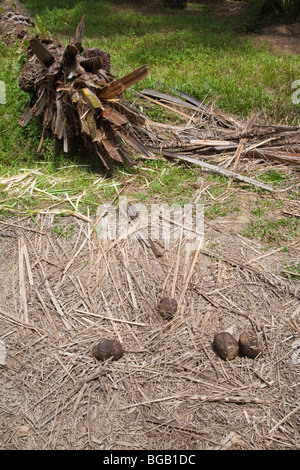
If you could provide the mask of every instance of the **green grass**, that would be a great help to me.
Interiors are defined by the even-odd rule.
[[[148,66],[149,76],[126,93],[128,99],[136,99],[132,91],[147,87],[168,91],[175,87],[226,111],[244,118],[259,109],[269,121],[299,124],[299,108],[291,100],[291,83],[300,77],[299,57],[288,54],[272,53],[267,46],[257,46],[253,38],[237,32],[236,28],[245,21],[246,17],[217,17],[214,11],[199,3],[189,3],[186,11],[176,12],[160,8],[152,9],[149,3],[143,7],[136,9],[125,3],[106,0],[74,1],[60,2],[56,0],[45,2],[26,0],[22,3],[29,9],[36,22],[36,32],[42,35],[50,35],[67,44],[82,15],[86,15],[86,30],[84,47],[95,45],[111,53],[112,72],[118,77],[129,72],[143,64]],[[56,152],[52,140],[47,143],[43,154],[38,154],[37,149],[41,128],[40,119],[33,119],[25,129],[18,124],[30,97],[18,88],[17,79],[26,61],[26,44],[7,45],[0,41],[0,57],[1,61],[0,78],[6,84],[6,105],[0,105],[0,208],[2,216],[14,213],[24,213],[33,217],[40,208],[60,211],[67,210],[78,211],[82,214],[92,214],[103,201],[114,199],[120,191],[138,202],[156,201],[183,204],[190,201],[195,192],[195,184],[203,173],[199,168],[192,169],[181,165],[160,160],[140,162],[136,169],[119,167],[114,175],[106,175],[98,160],[86,160],[85,155],[76,150],[67,155]],[[206,210],[207,217],[223,216],[238,213],[238,203],[231,197],[222,202],[210,200]],[[255,220],[248,230],[248,236],[273,238],[268,232],[270,224],[265,215],[252,214]],[[210,190],[213,197],[218,198],[227,188],[227,179],[213,175],[204,175],[212,185]],[[145,109],[153,120],[169,123],[175,119],[169,112],[159,109]],[[272,170],[259,177],[276,186],[284,182],[284,176]],[[27,177],[12,184],[4,178],[27,173]],[[277,220],[271,231],[285,231],[284,223]],[[295,230],[290,218],[290,226],[285,229]]]
[[[275,245],[280,245],[294,241],[298,237],[299,233],[299,224],[297,218],[280,218],[274,221],[272,218],[262,217],[251,221],[250,226],[243,231],[243,235],[247,237],[252,239],[256,239],[264,241],[270,246]]]
[[[120,167],[113,176],[98,172],[88,166],[81,166],[77,164],[70,164],[54,167],[52,162],[45,162],[35,169],[25,168],[17,172],[10,172],[0,178],[0,210],[3,215],[16,212],[18,214],[29,214],[29,207],[32,215],[42,210],[49,210],[60,213],[77,212],[83,215],[94,216],[100,204],[106,201],[112,201],[120,192],[136,202],[159,202],[183,204],[189,201],[193,194],[193,183],[199,179],[200,170],[196,168],[192,170],[182,166],[163,161],[144,161],[133,168],[126,168]],[[10,179],[15,175],[15,180]]]
[[[64,227],[58,224],[53,227],[52,228],[53,233],[54,233],[59,237],[68,238],[72,236],[74,228],[74,225],[69,225],[71,226]]]
[[[252,38],[236,32],[234,28],[245,19],[214,17],[214,10],[198,4],[189,3],[189,9],[178,13],[162,9],[151,11],[150,7],[137,11],[126,4],[105,0],[79,1],[71,0],[63,3],[56,0],[45,2],[26,0],[23,3],[35,17],[37,33],[43,35],[52,33],[65,44],[69,41],[82,15],[86,15],[85,47],[95,45],[110,52],[113,72],[118,76],[129,72],[143,64],[148,64],[149,77],[131,88],[135,90],[145,87],[159,88],[157,82],[164,83],[160,88],[165,91],[175,87],[200,99],[204,99],[227,112],[249,117],[258,108],[271,121],[282,121],[299,124],[299,106],[293,104],[291,98],[292,82],[300,77],[300,57],[287,54],[274,54],[267,48],[257,46]],[[25,46],[16,45],[8,47],[0,41],[0,53],[1,63],[0,78],[6,85],[7,104],[0,106],[0,156],[2,164],[6,164],[11,168],[18,168],[24,162],[34,164],[40,157],[36,152],[40,131],[40,122],[35,118],[25,130],[17,124],[30,97],[18,88],[17,79],[26,61]],[[157,108],[149,111],[151,118],[160,121],[171,122],[171,113]],[[53,151],[51,147],[41,158],[53,158]],[[128,97],[134,99],[134,95],[129,90]]]
[[[300,279],[300,264],[294,263],[290,264],[289,262],[285,262],[285,267],[281,274],[289,279],[293,279],[298,280]]]
[[[260,200],[250,211],[250,221],[247,227],[242,231],[242,235],[248,238],[263,241],[269,246],[284,246],[296,240],[299,235],[299,220],[295,217],[282,217],[281,212],[283,205],[282,201]]]
[[[218,202],[218,201],[214,203],[210,206],[206,208],[205,209],[205,216],[209,219],[213,219],[217,217],[225,217],[234,214],[238,213],[240,210],[236,202],[234,197],[231,197],[226,200],[226,202]]]
[[[276,185],[281,183],[285,180],[286,176],[281,173],[275,170],[272,169],[267,172],[263,174],[260,175],[260,179],[266,182],[267,183],[271,183],[274,185]]]
[[[143,64],[147,64],[149,71],[149,77],[135,88],[147,86],[154,87],[157,81],[163,82],[168,86],[174,86],[201,99],[207,97],[227,112],[248,116],[257,109],[262,110],[273,119],[298,119],[298,108],[291,102],[292,82],[299,78],[299,57],[286,54],[272,54],[268,48],[258,47],[252,37],[239,34],[234,28],[242,23],[246,18],[215,18],[214,9],[190,2],[188,9],[179,13],[162,9],[153,10],[144,8],[139,11],[130,6],[109,1],[81,1],[69,0],[63,3],[56,0],[41,2],[34,0],[24,0],[24,4],[34,15],[38,15],[38,24],[65,40],[72,36],[82,15],[86,16],[86,38],[85,45],[96,45],[111,53],[113,71],[118,75],[126,73]]]
[[[29,103],[29,95],[20,90],[17,84],[17,79],[25,63],[25,48],[17,44],[9,47],[4,43],[0,41],[0,56],[1,60],[0,79],[5,85],[5,90],[6,104],[0,104],[0,155],[2,171],[7,167],[11,170],[19,167],[20,163],[26,162],[33,165],[34,159],[32,149],[38,145],[39,130],[40,126],[38,121],[33,120],[25,130],[19,125],[19,121],[27,104]]]

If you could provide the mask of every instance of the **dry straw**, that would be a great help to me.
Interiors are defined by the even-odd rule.
[[[184,236],[172,242],[162,256],[156,257],[152,249],[138,237],[106,245],[93,234],[92,223],[70,216],[62,220],[63,225],[73,224],[75,228],[71,238],[57,237],[52,230],[54,220],[52,216],[39,214],[37,219],[39,231],[31,218],[13,218],[0,224],[1,236],[1,310],[0,337],[6,347],[6,364],[1,367],[1,442],[4,449],[286,449],[297,449],[299,440],[298,403],[299,367],[291,359],[293,350],[291,345],[299,335],[299,321],[297,281],[288,281],[272,273],[271,260],[282,252],[273,250],[267,258],[259,246],[241,238],[216,223],[206,226],[206,237],[218,245],[213,251],[199,246],[192,257],[189,269],[185,269]],[[243,331],[255,333],[264,342],[264,353],[254,360],[238,356],[229,363],[220,359],[211,347],[214,333],[227,329],[237,335]],[[96,361],[90,350],[100,337],[119,339],[127,352],[118,360]],[[156,306],[163,292],[171,292],[181,305],[171,322],[160,317]]]

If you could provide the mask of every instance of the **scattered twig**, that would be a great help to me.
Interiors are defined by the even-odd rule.
[[[269,430],[269,435],[271,434],[290,418],[292,416],[300,410],[300,404],[297,406],[286,415]]]

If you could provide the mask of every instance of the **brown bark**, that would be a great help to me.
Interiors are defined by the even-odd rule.
[[[74,137],[80,137],[88,152],[96,154],[106,168],[110,171],[114,169],[113,162],[123,163],[133,165],[133,161],[129,156],[128,147],[148,156],[152,153],[137,139],[134,129],[135,126],[144,126],[145,120],[138,111],[132,109],[122,98],[122,94],[125,89],[147,76],[147,67],[144,65],[131,73],[116,80],[110,72],[110,54],[96,47],[83,49],[82,45],[85,21],[83,16],[78,26],[74,38],[74,42],[66,45],[57,44],[48,39],[40,40],[36,37],[31,39],[27,54],[29,61],[19,77],[18,83],[23,90],[32,94],[32,103],[25,111],[20,121],[21,126],[26,126],[33,117],[43,116],[43,130],[38,150],[42,152],[45,134],[47,130],[51,131],[56,138],[62,141],[64,151],[69,152],[71,142]]]

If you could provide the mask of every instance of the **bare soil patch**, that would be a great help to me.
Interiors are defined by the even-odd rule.
[[[293,54],[298,55],[300,54],[300,23],[293,23],[295,24],[286,25],[282,24],[276,25],[271,25],[262,29],[261,33],[257,37],[257,42],[265,42],[269,43],[274,51],[285,52]]]

